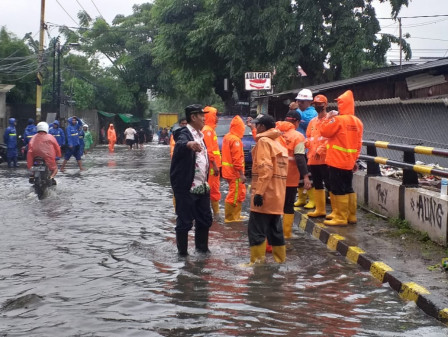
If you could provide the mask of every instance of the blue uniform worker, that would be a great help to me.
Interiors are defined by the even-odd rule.
[[[25,146],[28,145],[29,142],[34,135],[37,134],[37,128],[35,124],[34,126],[34,120],[30,118],[29,120],[28,118],[28,124],[24,131],[23,140]]]
[[[83,123],[78,117],[74,116],[68,119],[68,125],[66,129],[67,140],[67,144],[68,148],[66,150],[64,157],[64,161],[61,167],[61,171],[64,172],[67,161],[73,156],[74,156],[77,161],[80,170],[84,170],[82,166],[81,157],[82,153],[81,152],[79,135],[79,131]]]
[[[52,125],[52,128],[50,128],[49,133],[55,137],[60,147],[62,147],[64,144],[65,146],[65,133],[63,129],[61,127],[60,129],[60,124],[58,120],[55,120]]]
[[[17,167],[17,159],[18,155],[17,144],[17,134],[15,126],[16,122],[15,118],[10,118],[9,121],[9,127],[5,129],[4,136],[4,142],[7,146],[7,159],[8,167]]]

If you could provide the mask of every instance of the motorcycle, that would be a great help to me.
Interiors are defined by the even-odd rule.
[[[30,170],[34,173],[34,177],[33,182],[34,188],[39,200],[44,198],[47,188],[55,184],[53,182],[53,179],[50,178],[51,174],[43,158],[39,157],[35,157],[33,165]]]

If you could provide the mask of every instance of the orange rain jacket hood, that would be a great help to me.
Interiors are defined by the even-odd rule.
[[[255,212],[267,214],[283,214],[286,186],[286,181],[288,169],[288,154],[286,148],[281,145],[277,140],[282,134],[279,130],[273,128],[257,135],[257,141],[255,146],[252,150],[252,156],[253,160],[252,173],[251,205],[250,210]],[[263,196],[263,205],[259,207],[254,206],[253,201],[255,193]]]
[[[213,107],[209,106],[206,106],[203,110],[208,113],[206,113],[204,114],[205,124],[206,125],[210,126],[211,128],[216,129],[217,123],[217,117],[216,119],[217,113],[217,109]]]
[[[322,125],[321,132],[321,136],[328,138],[326,160],[327,165],[344,170],[352,170],[360,154],[362,147],[363,124],[354,114],[354,99],[352,91],[348,90],[337,98],[339,114],[324,121]]]
[[[204,135],[204,141],[207,148],[208,155],[210,160],[216,163],[217,167],[221,167],[221,154],[219,148],[217,136],[215,131],[217,118],[216,117],[217,113],[217,109],[209,106],[204,107],[204,111],[209,112],[204,115],[205,117],[205,125],[202,130],[202,132]],[[210,173],[213,175],[213,172]]]
[[[107,135],[109,142],[111,142],[115,143],[116,141],[116,134],[113,124],[110,124],[109,128],[108,129]]]
[[[244,135],[246,125],[245,127],[245,125],[242,119],[239,115],[236,115],[232,120],[230,124],[230,128],[229,133],[230,133],[237,136],[238,138],[242,139]]]

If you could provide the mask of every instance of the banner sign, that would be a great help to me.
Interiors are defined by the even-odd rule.
[[[245,75],[245,90],[251,91],[264,90],[270,90],[271,88],[271,73],[269,72],[246,72]]]

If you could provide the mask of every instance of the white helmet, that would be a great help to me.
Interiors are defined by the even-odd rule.
[[[84,127],[88,128],[88,124],[83,124],[83,128]]]
[[[48,133],[49,129],[49,125],[45,122],[39,122],[37,125],[37,132],[44,131],[46,133]]]
[[[296,100],[311,101],[313,100],[313,96],[311,90],[307,89],[302,89],[298,94],[296,98],[295,98]]]

